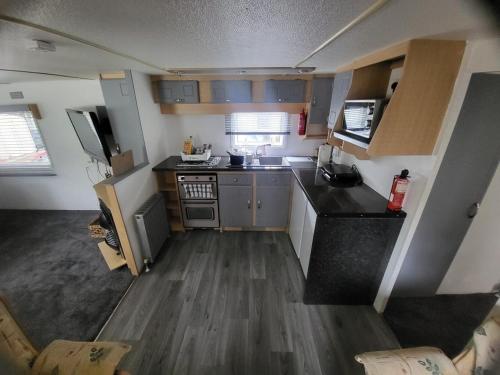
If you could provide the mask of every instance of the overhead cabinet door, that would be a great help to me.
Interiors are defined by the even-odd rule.
[[[319,124],[326,125],[328,121],[332,96],[332,92],[333,78],[319,78],[313,80],[312,85],[312,93],[310,110],[308,116],[308,122],[312,124]]]
[[[352,71],[342,73],[336,74],[333,83],[333,90],[332,92],[330,110],[328,120],[328,127],[333,129],[342,111],[343,106],[352,83]]]
[[[198,81],[173,81],[163,80],[159,82],[159,98],[161,103],[174,104],[180,104],[199,103]]]
[[[274,102],[283,103],[301,103],[305,101],[305,80],[266,80],[264,87],[264,101],[268,103],[276,103]]]
[[[252,82],[249,80],[215,80],[211,81],[212,103],[247,103],[252,102]]]

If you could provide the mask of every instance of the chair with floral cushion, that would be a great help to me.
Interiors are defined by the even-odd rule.
[[[460,354],[451,361],[440,349],[431,347],[424,347],[384,351],[371,352],[360,354],[355,357],[358,362],[364,365],[366,375],[500,375],[500,315],[489,319],[482,325],[476,329],[471,340]]]

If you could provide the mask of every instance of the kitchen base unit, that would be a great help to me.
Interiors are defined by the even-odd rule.
[[[404,217],[317,217],[307,271],[304,304],[361,305],[369,305],[373,303],[402,225]]]

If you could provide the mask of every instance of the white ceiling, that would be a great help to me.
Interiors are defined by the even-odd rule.
[[[170,68],[293,66],[372,4],[374,0],[326,0],[322,1],[288,0],[203,0],[191,1],[141,0],[1,0],[0,13],[59,30],[138,58],[158,66]],[[317,67],[319,71],[331,71],[357,57],[401,40],[418,37],[472,38],[495,32],[492,20],[485,18],[483,10],[476,7],[479,2],[467,0],[390,0],[382,9],[353,28],[303,65]],[[129,68],[150,73],[161,73],[161,71],[131,60],[50,33],[0,20],[0,69],[26,70],[81,77],[94,78],[100,72]],[[25,42],[32,39],[40,39],[54,42],[58,50],[53,53],[33,52],[26,49]],[[0,82],[54,78],[50,76],[1,72]]]

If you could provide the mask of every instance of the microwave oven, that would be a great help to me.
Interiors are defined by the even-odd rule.
[[[344,136],[351,137],[367,144],[369,143],[380,121],[386,103],[386,99],[367,99],[365,100],[346,100],[344,104],[343,113],[343,127],[342,132]]]

